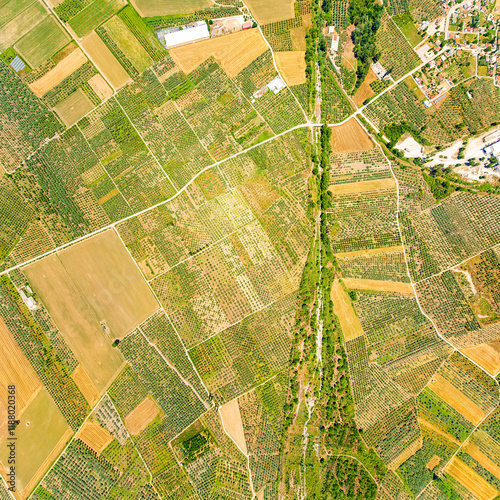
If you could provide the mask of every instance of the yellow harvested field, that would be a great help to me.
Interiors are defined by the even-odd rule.
[[[266,24],[293,18],[294,16],[294,0],[247,0],[246,5],[249,9],[259,24]]]
[[[457,444],[455,445],[460,445],[460,442],[453,436],[447,433],[432,423],[428,421],[421,417],[418,417],[418,422],[421,428],[434,432],[438,434],[446,439],[452,443]]]
[[[471,492],[474,496],[480,500],[494,500],[500,493],[500,492],[462,461],[455,456],[446,467],[444,470]]]
[[[481,451],[477,445],[469,441],[464,445],[463,450],[467,453],[473,458],[481,465],[498,479],[500,480],[500,467],[489,457]]]
[[[87,60],[87,58],[79,47],[77,49],[73,51],[53,68],[46,73],[40,78],[29,85],[30,89],[39,97],[41,97],[54,87],[60,83],[66,78],[83,65]]]
[[[493,376],[496,376],[500,371],[500,342],[499,340],[461,349],[462,353],[478,364]]]
[[[393,460],[387,465],[390,469],[395,471],[398,467],[411,457],[419,450],[423,447],[423,439],[420,437],[409,445]]]
[[[95,91],[99,98],[103,101],[109,98],[113,94],[113,90],[111,88],[108,84],[100,74],[97,74],[88,80],[90,87]]]
[[[140,404],[125,417],[124,423],[130,434],[133,436],[140,434],[155,418],[161,411],[156,402],[151,397],[146,397]]]
[[[403,246],[394,246],[390,247],[385,247],[363,250],[353,251],[340,253],[336,253],[335,256],[339,258],[346,258],[356,256],[384,254],[396,252],[403,252]]]
[[[169,53],[181,70],[187,74],[197,68],[200,64],[211,56],[215,58],[226,72],[230,78],[234,77],[260,55],[268,49],[268,47],[257,28],[255,28],[194,43],[171,49]]]
[[[337,277],[332,285],[331,296],[334,306],[334,311],[339,320],[344,338],[345,341],[351,340],[364,334],[360,321],[352,305],[352,303],[347,293],[340,282]]]
[[[333,194],[338,195],[345,194],[362,193],[385,190],[390,189],[395,189],[396,185],[395,180],[391,177],[392,178],[374,180],[370,181],[364,181],[352,183],[333,185],[328,188]]]
[[[71,94],[65,99],[58,103],[54,108],[54,110],[68,128],[74,124],[95,108],[94,104],[80,87],[76,91]]]
[[[353,101],[358,107],[362,106],[365,100],[370,98],[376,95],[376,94],[370,86],[371,83],[377,80],[377,76],[376,75],[371,68],[370,69],[365,79],[359,88],[354,96]]]
[[[94,31],[80,42],[83,48],[100,71],[113,87],[117,90],[131,81],[131,78],[101,39]]]
[[[81,364],[76,368],[71,375],[71,377],[76,384],[90,406],[92,409],[100,399],[100,393],[94,385],[92,381]]]
[[[8,385],[13,384],[16,386],[16,395],[17,417],[20,417],[25,409],[33,400],[42,388],[42,383],[26,357],[17,344],[13,336],[2,319],[0,317],[0,343],[4,355],[0,357],[0,401],[7,406],[8,396]]]
[[[95,451],[99,455],[114,439],[107,429],[103,428],[96,420],[87,420],[82,428],[77,433],[76,437],[82,441]]]
[[[21,422],[16,428],[16,486],[19,493],[19,498],[26,498],[31,491],[43,476],[48,468],[62,450],[64,446],[71,436],[72,432],[62,415],[45,388],[40,391],[21,417]],[[4,469],[7,465],[8,449],[5,443],[0,443],[0,460]]]
[[[305,52],[303,51],[288,51],[286,52],[275,52],[276,63],[279,71],[286,83],[290,86],[302,84],[306,82],[306,76],[305,69],[306,71]]]
[[[435,455],[429,460],[430,461],[426,464],[426,468],[432,471],[441,461],[441,459],[439,456]]]
[[[247,448],[242,420],[238,400],[236,399],[220,407],[219,410],[225,430],[229,434],[240,450],[247,455]]]
[[[478,406],[438,373],[436,373],[432,378],[428,385],[429,388],[468,420],[475,425],[478,425],[486,417],[487,413]]]
[[[361,290],[368,290],[382,292],[396,292],[404,295],[413,296],[414,294],[413,289],[410,283],[397,282],[393,281],[386,281],[365,279],[347,278],[343,278],[344,283],[348,289]]]
[[[367,133],[354,117],[345,123],[339,126],[331,126],[332,134],[330,143],[335,154],[356,152],[357,151],[363,151],[372,149],[374,146],[372,141]]]

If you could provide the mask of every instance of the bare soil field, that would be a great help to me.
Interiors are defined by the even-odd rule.
[[[410,283],[364,279],[348,278],[343,278],[344,283],[348,289],[361,290],[368,290],[382,292],[395,292],[404,295],[413,296],[414,294],[413,289]]]
[[[93,104],[81,88],[79,88],[54,107],[54,110],[68,128],[74,124],[95,108]]]
[[[219,410],[225,430],[242,451],[246,454],[248,453],[240,410],[238,400],[235,399],[230,402],[220,407]]]
[[[443,437],[452,443],[459,445],[460,445],[460,442],[453,436],[447,433],[435,425],[420,417],[418,417],[418,422],[421,427],[436,433]]]
[[[46,73],[40,78],[29,85],[30,89],[39,97],[41,97],[54,87],[60,83],[80,67],[87,61],[87,58],[81,50],[78,48],[73,51],[53,68]]]
[[[81,41],[81,45],[101,72],[116,90],[120,88],[131,81],[131,78],[101,39],[94,31]]]
[[[354,256],[364,255],[383,254],[394,252],[403,252],[403,246],[394,246],[392,247],[385,247],[372,249],[352,251],[350,252],[336,253],[335,255],[340,258],[346,258]]]
[[[289,19],[294,17],[294,0],[247,0],[245,3],[259,24],[266,24]]]
[[[343,51],[341,61],[348,70],[352,71],[356,71],[356,59],[354,53],[354,44],[351,38],[352,32],[354,31],[354,27],[352,24],[347,30],[348,36],[347,41],[343,45]]]
[[[21,422],[16,429],[17,444],[16,449],[16,482],[17,490],[21,493],[19,498],[26,498],[32,489],[45,473],[47,469],[62,449],[72,433],[68,425],[47,391],[43,388],[22,415]],[[8,448],[2,443],[0,447],[0,461],[5,469],[7,465]]]
[[[77,434],[76,437],[82,441],[95,451],[99,455],[114,439],[112,435],[96,421],[88,419]]]
[[[306,46],[306,26],[299,27],[290,29],[290,37],[292,42],[292,46],[294,51],[305,51],[307,47]],[[275,51],[275,56],[277,53]]]
[[[436,373],[432,378],[428,385],[429,388],[468,420],[475,425],[477,425],[483,420],[486,415],[486,413],[472,401],[462,393],[443,377],[440,374]]]
[[[370,69],[365,79],[359,88],[354,96],[353,100],[357,107],[362,106],[364,101],[376,95],[376,94],[369,85],[377,79],[376,75],[370,67]]]
[[[432,471],[441,461],[441,459],[439,456],[435,455],[429,461],[426,465],[426,468]]]
[[[446,467],[445,471],[449,474],[471,492],[474,496],[480,500],[494,500],[500,492],[462,461],[455,456]]]
[[[283,77],[286,83],[290,86],[302,84],[306,82],[306,76],[305,72],[306,68],[305,56],[305,52],[301,51],[289,51],[285,52],[276,52],[275,55],[276,63],[279,71]]]
[[[334,304],[334,311],[339,319],[343,335],[345,341],[351,340],[364,334],[360,321],[352,305],[350,298],[337,277],[332,285],[331,294],[331,298]]]
[[[156,402],[151,397],[146,397],[140,404],[125,417],[124,422],[127,429],[132,436],[135,436],[141,433],[155,418],[161,411]]]
[[[96,93],[101,100],[103,101],[109,98],[113,94],[113,90],[111,88],[105,80],[100,74],[97,74],[88,80],[88,82],[91,87]]]
[[[346,153],[369,150],[373,148],[373,143],[368,135],[356,119],[353,118],[340,126],[331,127],[332,132],[331,141],[332,149],[334,153]]]
[[[473,458],[481,465],[498,479],[500,480],[500,467],[493,460],[480,450],[478,446],[469,441],[464,445],[463,450],[467,453]]]
[[[327,190],[337,195],[346,194],[362,193],[385,190],[388,189],[396,189],[396,184],[394,178],[388,178],[386,179],[380,179],[369,181],[364,181],[352,183],[344,184],[339,184],[330,186]]]
[[[462,352],[468,357],[478,364],[492,375],[495,376],[500,372],[500,341],[497,340],[462,349]]]
[[[142,17],[165,16],[167,15],[189,13],[209,7],[213,6],[212,0],[130,0],[133,6]]]
[[[200,64],[211,56],[215,58],[226,72],[230,78],[234,77],[260,55],[268,49],[268,47],[257,28],[254,28],[223,36],[218,37],[171,49],[169,52],[176,63],[185,73],[189,73],[198,67]]]
[[[100,394],[99,392],[92,382],[92,381],[81,364],[76,368],[71,375],[71,377],[76,384],[91,407],[92,409],[100,399]]]
[[[33,400],[38,393],[42,388],[42,383],[26,357],[17,344],[14,338],[2,319],[0,317],[0,343],[4,355],[0,357],[0,401],[6,405],[7,401],[8,391],[7,386],[14,383],[16,387],[16,414],[19,418],[25,409]]]

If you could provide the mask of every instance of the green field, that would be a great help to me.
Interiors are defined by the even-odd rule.
[[[47,17],[34,28],[25,35],[19,42],[15,44],[15,48],[28,63],[31,67],[35,68],[63,47],[70,41],[69,37],[53,17]]]
[[[38,23],[47,15],[46,11],[40,3],[36,2],[31,5],[20,14],[11,20],[0,29],[0,52],[11,46],[17,41]]]
[[[151,58],[146,51],[123,22],[118,16],[115,16],[104,25],[109,35],[121,51],[122,51],[132,64],[139,74],[141,73],[151,66],[153,62]]]
[[[202,9],[213,6],[211,0],[132,0],[131,3],[141,15],[143,17],[163,16],[166,15],[190,13]]]
[[[124,6],[126,5],[126,1],[122,0],[95,0],[71,19],[70,19],[68,23],[78,36],[82,37],[89,34],[90,32],[101,24]]]
[[[393,19],[397,25],[403,33],[413,47],[417,46],[423,39],[419,34],[415,26],[414,21],[410,13],[407,12],[393,17]]]
[[[16,429],[17,446],[16,447],[17,457],[16,477],[18,490],[22,491],[33,477],[69,428],[61,413],[45,389],[42,389],[22,415],[20,424]],[[0,455],[0,459],[6,467],[8,450],[4,442]]]
[[[33,0],[8,0],[0,5],[0,28],[6,24],[17,16],[21,12],[36,1]]]

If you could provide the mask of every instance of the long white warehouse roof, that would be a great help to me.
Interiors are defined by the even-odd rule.
[[[165,35],[165,42],[167,48],[171,48],[180,45],[193,42],[211,37],[207,25],[204,21],[202,25],[201,22],[198,26],[186,28],[175,32],[169,33]]]

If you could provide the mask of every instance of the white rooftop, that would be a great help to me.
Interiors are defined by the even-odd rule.
[[[175,32],[169,33],[165,35],[165,43],[167,48],[170,48],[188,43],[190,43],[205,39],[210,38],[210,35],[207,24],[203,21],[199,21],[196,26],[190,27],[186,27],[183,29]]]

